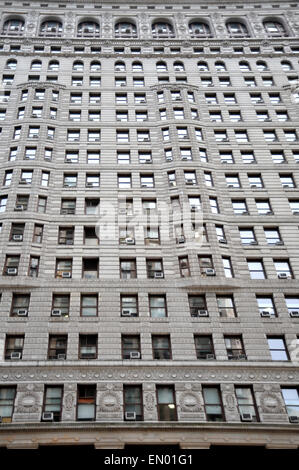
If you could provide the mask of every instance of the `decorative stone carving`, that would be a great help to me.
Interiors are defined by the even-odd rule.
[[[69,411],[68,412],[72,410],[74,405],[75,397],[73,393],[68,393],[65,397],[64,401],[64,405],[65,411]]]
[[[99,411],[108,413],[111,412],[117,412],[121,410],[120,403],[120,394],[112,391],[106,392],[101,394],[99,400]]]
[[[40,407],[40,395],[31,391],[29,392],[21,393],[19,394],[18,403],[16,409],[16,413],[34,413],[39,411]]]
[[[262,393],[260,397],[260,402],[262,410],[265,413],[283,413],[284,411],[280,400],[277,394],[273,393],[267,391],[267,392]]]
[[[200,406],[198,394],[191,392],[185,392],[180,394],[181,395],[179,401],[182,413],[183,412],[200,412],[202,411],[202,407]]]
[[[225,404],[228,411],[235,411],[236,405],[235,398],[233,394],[227,394],[225,397]]]
[[[154,410],[155,406],[155,400],[154,393],[150,393],[148,392],[144,394],[144,405],[146,410],[150,411]]]

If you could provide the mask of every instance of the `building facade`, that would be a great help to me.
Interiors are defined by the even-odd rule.
[[[179,444],[181,448],[208,448],[212,445],[258,445],[281,448],[297,448],[299,444],[299,284],[299,172],[298,120],[299,26],[298,4],[283,0],[278,3],[247,1],[165,3],[108,1],[58,2],[2,1],[0,23],[1,122],[0,215],[1,230],[0,377],[0,447],[33,448],[47,444],[91,444],[98,448],[121,448],[129,444]]]

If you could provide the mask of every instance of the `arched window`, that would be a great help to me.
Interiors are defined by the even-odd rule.
[[[189,25],[189,33],[191,38],[197,38],[204,37],[202,38],[212,37],[212,35],[210,27],[207,23],[203,22],[191,22]]]
[[[215,61],[215,68],[217,72],[221,72],[226,71],[226,67],[225,63],[221,61],[217,61],[216,63]]]
[[[126,66],[124,62],[119,61],[115,63],[114,70],[117,72],[122,72],[126,71]]]
[[[78,71],[80,72],[84,70],[84,63],[81,61],[75,61],[73,64],[73,70],[78,72]]]
[[[59,62],[57,60],[53,60],[49,62],[48,66],[48,70],[53,71],[58,71],[59,69]]]
[[[17,60],[13,59],[11,59],[7,61],[5,68],[11,70],[16,70],[17,62]]]
[[[63,28],[62,27],[62,23],[59,21],[51,20],[48,21],[44,21],[41,25],[40,32],[40,36],[53,37],[58,37],[62,36],[62,32]]]
[[[42,62],[39,60],[34,60],[33,62],[32,60],[31,66],[31,70],[34,71],[40,71],[42,66]]]
[[[101,63],[98,61],[92,61],[90,64],[90,71],[93,72],[97,72],[101,71]]]
[[[77,31],[77,37],[99,37],[100,35],[100,28],[98,23],[94,22],[91,22],[86,21],[79,23]]]
[[[239,67],[242,72],[247,72],[251,70],[251,68],[248,62],[246,61],[240,61],[239,63]]]
[[[201,61],[197,63],[198,70],[202,72],[205,72],[209,70],[208,64],[206,62],[202,61]]]
[[[247,28],[245,24],[240,22],[230,21],[226,23],[226,27],[230,37],[234,38],[237,37],[243,38],[245,37],[249,37],[249,33]]]
[[[166,72],[167,70],[167,65],[164,61],[160,61],[156,63],[156,68],[157,72]]]
[[[284,37],[288,36],[288,35],[282,23],[278,21],[264,21],[263,24],[268,37]]]
[[[130,22],[120,22],[115,24],[115,37],[128,38],[136,38],[137,36],[137,30],[136,25]]]
[[[292,64],[288,61],[284,60],[285,61],[281,61],[281,65],[283,70],[286,71],[294,70],[293,69],[293,68]]]
[[[175,37],[174,30],[171,24],[166,22],[157,22],[152,24],[152,34],[153,38],[171,38]]]
[[[143,70],[143,66],[141,62],[137,61],[136,61],[132,63],[132,71],[135,72],[142,72]]]
[[[177,61],[173,63],[174,71],[177,72],[181,72],[185,71],[185,68],[183,62]]]
[[[18,36],[19,35],[23,35],[24,29],[24,21],[21,19],[10,19],[4,22],[2,33],[4,35],[14,35]]]

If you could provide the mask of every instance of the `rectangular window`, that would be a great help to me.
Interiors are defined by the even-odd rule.
[[[13,295],[11,309],[10,316],[15,317],[19,317],[24,316],[24,317],[28,316],[30,299],[30,294],[16,294],[14,293]]]
[[[217,301],[218,309],[220,317],[227,318],[233,318],[237,316],[237,315],[234,303],[233,296],[219,296],[221,295],[217,296]]]
[[[87,279],[94,279],[98,278],[99,274],[99,258],[83,258],[82,261],[82,278]]]
[[[5,360],[17,360],[22,359],[23,350],[24,344],[24,335],[7,335],[6,337],[5,350]]]
[[[142,389],[142,385],[124,385],[124,417],[125,421],[133,420],[134,421],[143,421],[143,412]]]
[[[54,423],[61,421],[62,408],[63,396],[63,386],[53,386],[45,385],[44,396],[42,412],[42,420],[44,420],[44,413],[48,413],[52,414]]]
[[[98,295],[96,294],[82,294],[81,297],[81,316],[85,317],[96,317],[98,313]]]
[[[167,310],[166,299],[165,295],[149,295],[149,304],[150,316],[153,318],[163,318],[167,317]]]
[[[147,259],[146,261],[147,273],[147,277],[150,278],[164,278],[163,265],[162,259]]]
[[[258,417],[256,405],[252,388],[244,386],[235,386],[235,394],[241,419],[241,421],[246,420],[258,421]]]
[[[177,421],[177,413],[176,408],[175,395],[174,386],[170,386],[159,385],[156,387],[157,397],[158,421]]]
[[[268,336],[267,339],[270,352],[272,360],[275,361],[288,361],[289,359],[289,355],[286,346],[284,337],[272,336]]]
[[[242,337],[238,335],[239,336],[225,336],[224,339],[227,352],[228,359],[231,360],[246,360],[245,350],[244,349]]]
[[[2,418],[2,423],[9,423],[12,421],[13,411],[14,413],[14,408],[16,393],[16,386],[1,386],[0,389],[0,415]]]
[[[221,396],[220,387],[213,387],[203,386],[202,390],[207,421],[225,421]]]
[[[263,263],[262,260],[256,259],[251,259],[247,261],[251,279],[266,279],[266,276]]]
[[[84,359],[88,360],[93,359],[97,359],[98,352],[97,350],[98,336],[96,335],[79,335],[79,359]]]
[[[69,317],[70,311],[70,295],[66,294],[53,294],[52,305],[51,316],[55,316],[60,317],[60,316],[65,317]]]
[[[137,278],[136,264],[136,260],[134,259],[120,259],[120,278],[123,279],[133,279]]]
[[[152,341],[153,359],[156,360],[168,360],[172,358],[171,347],[170,336],[168,335],[152,335]]]
[[[269,317],[269,316],[273,317],[277,316],[272,296],[266,296],[258,295],[260,296],[256,296],[259,312],[262,318],[263,317]]]
[[[140,359],[141,357],[141,353],[140,336],[138,335],[122,335],[121,339],[122,349],[122,359]]]
[[[55,278],[71,278],[72,276],[72,259],[58,259],[57,257],[56,262]]]
[[[291,418],[295,418],[299,419],[299,395],[298,388],[294,387],[290,387],[286,388],[284,386],[281,390],[284,401],[286,408],[286,410],[291,422]]]
[[[67,349],[67,335],[51,335],[49,336],[49,340],[48,359],[51,360],[64,360],[66,359]]]
[[[196,355],[197,359],[202,360],[211,360],[215,359],[215,354],[213,344],[212,336],[210,335],[196,335],[194,336]]]
[[[84,385],[78,385],[77,394],[77,421],[94,421],[96,413],[96,385],[93,384],[89,385],[82,384]]]
[[[137,295],[135,295],[121,294],[121,299],[120,297],[121,303],[121,316],[126,317],[137,317],[138,315],[138,299]]]
[[[188,297],[190,312],[191,317],[208,316],[208,314],[205,297],[204,295],[189,295]]]

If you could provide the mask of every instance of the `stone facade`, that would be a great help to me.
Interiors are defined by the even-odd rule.
[[[0,427],[0,446],[31,449],[46,444],[94,444],[96,448],[120,448],[127,444],[159,443],[178,444],[183,448],[207,448],[212,444],[247,444],[286,448],[298,447],[298,424],[290,423],[281,388],[299,389],[298,352],[299,322],[286,300],[299,307],[298,215],[299,211],[298,92],[299,22],[298,5],[284,1],[277,5],[254,2],[183,2],[178,5],[140,2],[81,2],[76,9],[71,1],[24,4],[13,0],[2,5],[0,21],[1,117],[0,221],[1,225],[0,384],[0,410],[3,390],[15,391],[11,416],[3,415]],[[137,385],[142,389],[142,421],[125,421],[124,386]],[[94,417],[90,422],[78,419],[78,389],[82,384],[95,386]],[[45,389],[51,385],[63,389],[59,420],[45,423]],[[176,421],[161,420],[157,392],[158,386],[173,387]],[[252,394],[258,421],[243,423],[235,387],[245,387]],[[208,417],[203,388],[217,387],[223,408],[222,420],[213,422]],[[153,335],[170,338],[172,359],[153,359]],[[140,359],[123,359],[123,335],[140,337]],[[195,336],[212,336],[214,359],[197,358]],[[67,336],[66,356],[50,360],[50,336]],[[244,355],[237,360],[228,360],[226,337],[242,337]],[[80,358],[82,336],[96,336],[96,358]],[[267,339],[284,339],[286,360],[273,360]],[[191,316],[190,296],[205,296],[207,316]],[[137,298],[138,316],[122,316],[121,296]],[[120,261],[136,260],[136,278],[125,279],[120,277]],[[82,296],[97,296],[97,315],[82,314]],[[276,314],[262,318],[256,297],[272,299]],[[147,261],[163,259],[163,278],[149,278]],[[219,297],[233,298],[235,315],[220,316]],[[68,297],[67,315],[53,315],[55,295]],[[262,261],[265,273],[264,279],[250,277],[248,261]],[[166,299],[166,314],[154,316],[151,301],[154,295]],[[200,256],[211,257],[216,275],[203,277]],[[23,342],[20,359],[10,357],[9,346],[17,335]],[[71,260],[71,278],[57,274],[59,260]],[[241,228],[254,230],[256,243],[240,243]],[[235,214],[231,202],[246,200],[248,214]],[[288,261],[292,275],[278,277],[277,264]],[[156,201],[158,210],[149,220],[143,201]],[[264,229],[275,229],[284,243],[269,242]],[[190,213],[189,197],[200,198],[201,212]],[[145,230],[160,227],[160,239],[149,242]],[[271,213],[259,213],[258,201],[270,201]],[[135,232],[120,238],[118,229],[135,225]],[[179,243],[174,229],[184,224],[183,243]],[[91,199],[101,202],[96,212],[86,210]],[[62,200],[75,201],[75,210],[65,211]],[[168,208],[179,200],[182,210],[178,215]],[[118,211],[133,200],[133,213]],[[249,178],[262,177],[263,187],[251,183]],[[197,238],[195,232],[203,227],[207,236]],[[17,266],[17,275],[8,275],[7,268]],[[153,176],[154,185],[147,187],[142,183]],[[237,176],[239,188],[228,183]],[[95,244],[88,228],[100,238]],[[64,230],[73,231],[70,244]],[[124,177],[130,178],[130,185],[120,183]],[[253,165],[245,156],[254,153]],[[193,183],[188,185],[188,174],[194,175]],[[133,245],[121,240],[134,237]],[[144,154],[150,155],[149,164],[142,159]],[[187,260],[187,276],[181,260]],[[219,211],[212,210],[216,199]],[[226,139],[216,137],[226,131]],[[188,232],[187,224],[197,226]],[[205,24],[203,33],[198,24]]]

